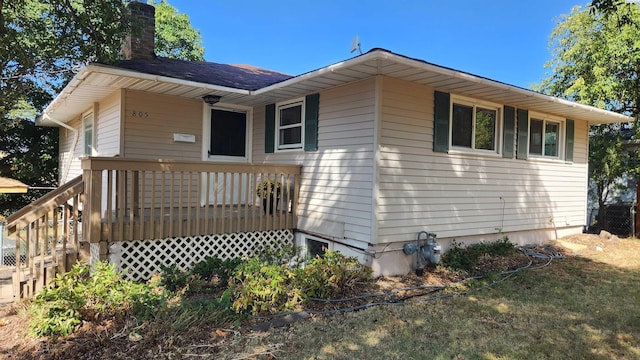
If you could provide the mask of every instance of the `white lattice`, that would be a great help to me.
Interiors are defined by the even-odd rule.
[[[213,256],[223,259],[252,256],[257,252],[267,248],[278,250],[287,245],[293,245],[293,233],[289,230],[275,230],[262,232],[238,233],[171,238],[160,240],[143,240],[116,242],[111,245],[109,251],[109,261],[116,264],[118,270],[122,272],[125,278],[133,280],[148,280],[153,274],[161,272],[161,266],[167,266],[175,264],[182,269],[188,269],[208,256]]]

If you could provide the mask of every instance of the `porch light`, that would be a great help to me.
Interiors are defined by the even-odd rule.
[[[215,104],[219,102],[221,98],[221,96],[213,95],[206,95],[202,97],[203,101],[208,104],[211,105]]]

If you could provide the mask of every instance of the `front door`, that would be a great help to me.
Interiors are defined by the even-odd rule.
[[[239,110],[228,108],[211,108],[208,124],[208,129],[205,128],[205,134],[209,135],[205,158],[210,161],[221,162],[249,162],[250,158],[249,126],[249,110]],[[217,193],[218,203],[222,202],[223,197],[226,204],[241,202],[246,202],[246,190],[240,195],[239,188],[246,187],[248,179],[246,175],[242,175],[227,173],[209,177],[209,204],[214,201],[215,192]],[[230,193],[233,187],[234,194]]]

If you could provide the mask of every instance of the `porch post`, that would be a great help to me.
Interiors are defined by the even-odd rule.
[[[83,236],[84,240],[89,246],[89,254],[86,254],[86,249],[83,249],[83,257],[89,255],[90,260],[102,260],[106,257],[106,253],[102,254],[100,247],[102,220],[101,212],[102,212],[102,170],[93,170],[91,167],[91,159],[87,158],[82,160],[84,187],[83,222]]]

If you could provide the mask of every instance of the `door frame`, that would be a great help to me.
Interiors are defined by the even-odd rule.
[[[202,161],[221,162],[234,162],[251,163],[252,159],[253,137],[253,108],[248,106],[244,106],[225,103],[219,103],[212,105],[204,103],[203,108],[202,145]],[[246,132],[245,157],[225,156],[212,156],[208,154],[211,134],[211,110],[213,109],[227,111],[246,112]]]

